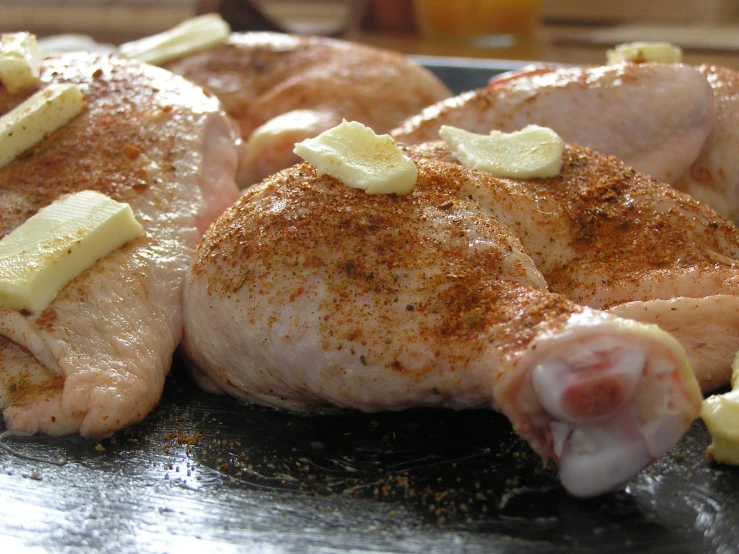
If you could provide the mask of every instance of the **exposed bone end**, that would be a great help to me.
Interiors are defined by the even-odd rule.
[[[632,415],[626,412],[603,425],[584,426],[576,427],[562,422],[553,422],[551,427],[555,443],[558,447],[560,481],[565,489],[575,496],[590,497],[605,493],[625,484],[651,462],[672,448],[679,440],[687,429],[686,421],[678,416],[670,416],[660,420],[647,429],[632,419]]]
[[[611,337],[599,337],[568,353],[567,359],[557,359],[539,364],[534,370],[532,376],[534,389],[541,403],[552,416],[563,421],[574,423],[596,422],[607,418],[624,407],[631,399],[641,378],[646,359],[646,352],[640,350],[621,352],[619,341]]]
[[[561,484],[573,495],[586,497],[601,494],[624,484],[651,462],[673,447],[699,414],[701,402],[700,393],[684,352],[676,340],[658,327],[619,319],[570,322],[568,330],[545,342],[541,359],[531,373],[532,387],[543,407],[552,418],[550,426],[555,460],[559,462]]]

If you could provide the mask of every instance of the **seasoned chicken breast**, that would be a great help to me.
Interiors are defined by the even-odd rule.
[[[235,182],[238,134],[216,98],[182,78],[159,68],[122,58],[84,54],[67,54],[43,60],[40,88],[53,83],[75,83],[85,95],[86,109],[77,117],[0,170],[0,234],[6,234],[65,193],[93,189],[129,204],[146,233],[100,260],[69,283],[45,309],[37,314],[0,307],[0,405],[6,429],[12,432],[105,436],[142,419],[158,402],[182,328],[182,290],[196,242],[209,223],[239,196]],[[0,87],[0,113],[5,113],[25,98],[10,94]]]
[[[682,345],[662,329],[586,307],[549,288],[546,276],[577,258],[576,241],[600,234],[607,224],[587,211],[609,203],[601,189],[619,184],[593,176],[610,167],[609,178],[623,183],[623,195],[638,192],[649,179],[613,160],[575,147],[567,149],[561,177],[529,181],[504,180],[459,166],[441,143],[407,149],[419,169],[415,191],[405,196],[365,194],[304,164],[285,170],[252,188],[211,227],[200,244],[185,292],[185,334],[182,348],[207,385],[246,400],[301,411],[317,411],[339,407],[369,411],[402,409],[414,406],[485,407],[500,409],[539,454],[557,460],[563,485],[575,495],[591,496],[616,487],[675,444],[699,412],[701,395]],[[593,194],[584,210],[575,197]]]
[[[225,45],[190,55],[166,64],[167,68],[208,89],[220,98],[229,114],[238,122],[245,142],[245,154],[239,173],[239,183],[244,187],[255,183],[281,169],[300,161],[292,152],[295,143],[318,134],[341,123],[343,118],[361,122],[380,133],[385,133],[425,107],[451,95],[449,89],[430,72],[398,53],[334,39],[263,32],[233,33]]]

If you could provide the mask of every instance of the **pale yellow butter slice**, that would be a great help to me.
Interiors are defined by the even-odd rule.
[[[523,179],[552,177],[560,174],[565,143],[558,134],[548,128],[535,125],[530,125],[521,130],[511,133],[493,131],[488,135],[481,135],[450,126],[442,126],[439,132],[442,139],[450,145],[454,157],[466,167],[487,172],[497,177],[507,177]]]
[[[347,186],[364,190],[369,194],[393,194],[404,195],[409,193],[414,189],[417,176],[417,168],[414,162],[403,152],[389,135],[376,135],[373,130],[358,122],[348,122],[344,120],[341,124],[320,134],[316,137],[295,144],[294,152],[315,167],[319,175],[327,174],[340,180]]]
[[[230,25],[218,14],[212,13],[186,20],[173,28],[158,34],[122,44],[119,48],[119,53],[124,56],[137,59],[153,65],[159,65],[186,55],[211,48],[226,42],[231,32]]]
[[[84,109],[85,103],[83,93],[75,85],[51,85],[39,91],[12,110],[0,118],[0,168],[4,167],[25,151],[67,123]]]
[[[708,457],[720,463],[739,465],[739,353],[732,362],[732,390],[726,394],[718,395],[713,395],[703,401],[702,412],[701,416],[712,438],[712,442],[707,451]]]
[[[626,61],[638,63],[652,62],[669,63],[682,63],[682,51],[679,47],[667,42],[633,42],[619,45],[614,48],[608,50],[606,55],[608,64],[614,64]]]
[[[0,240],[0,305],[17,310],[40,311],[47,307],[65,285],[97,262],[127,242],[143,233],[143,228],[136,219],[129,204],[118,202],[99,192],[86,190],[62,197],[37,213]]]
[[[10,94],[18,93],[37,85],[39,81],[40,69],[42,55],[35,36],[27,32],[0,34],[0,81]]]

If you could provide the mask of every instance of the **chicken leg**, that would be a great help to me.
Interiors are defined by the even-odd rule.
[[[398,141],[413,144],[439,140],[438,129],[444,124],[483,134],[495,129],[510,132],[518,130],[531,123],[553,128],[566,142],[585,146],[602,153],[617,156],[628,164],[669,184],[685,173],[698,156],[716,121],[713,91],[705,77],[695,68],[677,64],[641,64],[623,63],[609,66],[593,67],[554,68],[537,66],[493,80],[490,86],[441,101],[424,109],[419,115],[410,118],[391,133]]]
[[[580,305],[547,288],[546,279],[521,237],[527,231],[492,213],[482,191],[497,189],[513,203],[536,204],[538,196],[525,188],[505,190],[509,182],[445,161],[438,145],[434,156],[420,148],[408,150],[419,170],[415,191],[406,196],[364,194],[303,164],[283,171],[252,188],[211,227],[201,243],[186,287],[184,353],[213,387],[251,402],[310,412],[350,407],[366,411],[405,409],[413,406],[484,407],[500,409],[539,454],[557,460],[563,485],[575,495],[594,496],[622,484],[648,463],[672,447],[699,412],[701,396],[682,346],[663,330]],[[591,163],[594,154],[571,150],[563,178],[578,178],[577,163]]]

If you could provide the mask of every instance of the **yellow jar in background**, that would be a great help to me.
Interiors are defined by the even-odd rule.
[[[538,26],[543,0],[414,0],[416,23],[419,33],[427,38],[457,40],[475,43],[481,46],[508,46],[517,42],[529,40]]]

